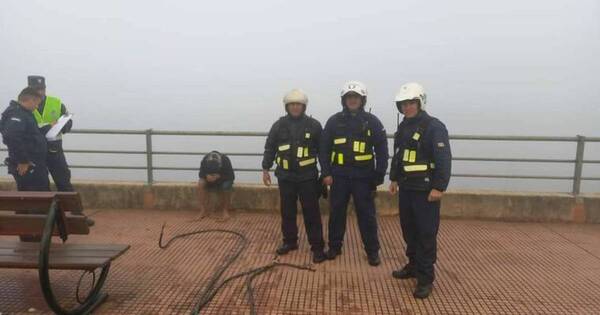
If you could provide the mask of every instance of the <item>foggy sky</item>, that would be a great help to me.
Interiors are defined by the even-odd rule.
[[[393,98],[400,85],[410,81],[422,82],[428,93],[428,111],[443,120],[452,134],[499,134],[573,136],[577,134],[599,137],[600,2],[596,0],[460,1],[153,1],[23,1],[3,0],[0,6],[0,98],[5,105],[25,86],[27,74],[46,75],[49,94],[60,96],[75,116],[75,128],[222,130],[266,131],[274,120],[283,114],[282,96],[285,92],[296,87],[304,89],[309,95],[308,113],[323,122],[340,108],[339,92],[346,80],[363,80],[369,91],[368,105],[392,133],[396,128],[396,113]]]

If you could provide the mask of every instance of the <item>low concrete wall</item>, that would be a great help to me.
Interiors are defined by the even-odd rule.
[[[442,203],[442,214],[443,218],[482,219],[508,221],[551,222],[600,223],[600,194],[592,194],[575,197],[571,194],[555,193],[517,193],[490,191],[462,191],[457,190],[447,192]],[[135,182],[78,182],[73,184],[77,191],[81,193],[85,208],[93,209],[157,209],[168,210],[195,209],[197,205],[196,188],[194,183],[158,183],[151,186]],[[248,211],[279,213],[279,194],[276,186],[267,188],[261,185],[243,184],[236,184],[232,202],[232,208]],[[377,194],[376,203],[380,215],[394,215],[398,213],[397,198],[380,189]],[[0,190],[15,190],[14,183],[7,181],[0,181]],[[322,212],[329,213],[329,207],[326,200],[321,200]],[[349,208],[353,212],[352,202]]]

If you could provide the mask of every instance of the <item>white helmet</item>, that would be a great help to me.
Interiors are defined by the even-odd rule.
[[[308,97],[307,96],[302,90],[298,89],[294,89],[290,91],[284,96],[283,101],[284,105],[286,105],[292,103],[298,103],[302,104],[307,105],[308,101]]]
[[[398,108],[401,112],[401,109],[399,103],[400,102],[408,100],[420,100],[420,106],[421,110],[425,110],[427,98],[424,90],[423,86],[418,83],[412,82],[411,83],[407,83],[401,86],[399,91],[395,97],[395,101]]]
[[[359,81],[349,81],[344,84],[344,85],[341,92],[341,98],[342,106],[346,107],[345,106],[344,102],[344,98],[347,94],[352,92],[356,93],[362,97],[362,106],[364,107],[366,103],[367,95],[367,89],[365,85],[361,82]]]
[[[344,85],[342,89],[341,94],[342,97],[346,95],[347,93],[354,92],[364,97],[368,96],[367,95],[367,89],[365,85],[361,82],[357,81],[349,81],[344,84]]]

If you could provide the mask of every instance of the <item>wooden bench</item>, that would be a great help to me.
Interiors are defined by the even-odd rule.
[[[0,241],[0,268],[38,269],[40,283],[45,300],[52,311],[58,314],[85,314],[89,313],[107,299],[107,294],[101,291],[109,271],[111,262],[129,249],[129,245],[99,244],[66,244],[69,235],[74,234],[84,235],[89,233],[89,228],[82,213],[82,205],[80,197],[77,192],[32,192],[0,191],[0,235],[27,236],[34,235],[42,239],[38,242]],[[74,270],[82,270],[92,272],[100,268],[100,274],[86,298],[77,307],[67,310],[60,306],[54,294],[50,282],[49,269]],[[52,236],[59,236],[63,243],[52,243]]]

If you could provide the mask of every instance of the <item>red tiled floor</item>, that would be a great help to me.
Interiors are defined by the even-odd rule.
[[[600,314],[600,225],[549,224],[446,220],[442,222],[440,233],[436,283],[433,295],[423,302],[412,299],[413,280],[402,281],[391,278],[390,271],[406,262],[403,253],[404,247],[397,217],[384,217],[379,220],[383,264],[375,268],[367,265],[354,217],[349,221],[344,252],[338,259],[315,266],[316,272],[282,268],[271,270],[254,280],[258,314],[579,314]],[[236,238],[219,234],[196,235],[176,241],[166,250],[158,249],[158,237],[162,223],[167,222],[165,237],[206,228],[225,228],[243,232],[252,242],[225,276],[271,262],[275,256],[273,252],[280,240],[278,215],[240,213],[227,223],[218,223],[211,219],[191,222],[195,213],[182,211],[102,210],[93,215],[97,223],[90,236],[72,237],[68,242],[99,243],[129,243],[132,249],[114,263],[104,290],[110,296],[95,314],[186,314],[191,310],[212,272],[222,264],[221,260],[236,247]],[[0,269],[0,311],[3,315],[16,313],[35,314],[48,312],[40,291],[36,271]],[[249,314],[244,280],[236,280],[219,293],[202,314]],[[72,303],[79,272],[53,271],[54,288],[65,304]],[[300,264],[311,263],[305,235],[301,225],[300,250],[283,257],[279,261]]]

